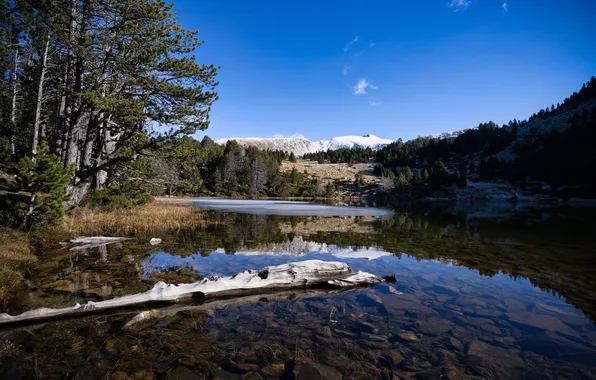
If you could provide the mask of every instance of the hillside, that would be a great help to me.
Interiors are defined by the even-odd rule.
[[[380,179],[372,173],[374,165],[369,163],[359,163],[350,165],[345,163],[319,163],[311,161],[299,160],[296,162],[284,161],[280,169],[285,172],[289,172],[294,168],[301,173],[307,172],[311,175],[313,175],[326,183],[330,181],[348,181],[353,182],[358,174],[364,182],[376,182]]]
[[[535,194],[539,193],[559,198],[582,197],[592,198],[596,196],[596,178],[588,172],[596,165],[596,153],[592,147],[596,138],[596,78],[592,77],[590,81],[583,85],[579,92],[575,92],[561,103],[542,109],[523,121],[512,120],[508,124],[500,126],[492,122],[478,124],[477,128],[468,129],[454,138],[439,139],[421,138],[405,142],[397,141],[378,151],[375,159],[386,167],[409,167],[415,170],[428,169],[432,178],[432,170],[447,171],[435,185],[449,186],[459,179],[460,185],[465,186],[466,178],[476,181],[504,181],[525,193]]]

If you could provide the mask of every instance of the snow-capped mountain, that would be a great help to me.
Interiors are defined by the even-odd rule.
[[[291,152],[299,156],[309,153],[346,148],[371,148],[377,150],[393,142],[395,140],[384,139],[370,134],[362,136],[345,136],[335,137],[328,140],[311,141],[302,136],[285,138],[226,138],[214,140],[217,144],[225,145],[230,140],[235,140],[240,144],[246,146],[255,146],[261,149],[280,150]]]
[[[441,139],[458,137],[460,135],[466,132],[469,129],[465,129],[463,130],[451,131],[438,134],[436,134],[428,136],[428,137],[432,138],[436,138]]]

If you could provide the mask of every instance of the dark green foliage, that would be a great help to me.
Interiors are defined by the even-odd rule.
[[[113,186],[109,188],[101,190],[95,190],[89,191],[78,206],[95,210],[108,211],[115,211],[133,207],[151,202],[154,198],[149,194],[149,190],[142,182],[135,181],[124,184]]]
[[[373,171],[373,175],[380,176],[382,176],[384,173],[384,169],[382,165],[377,164],[377,165],[374,166]]]
[[[97,188],[138,177],[158,180],[150,186],[180,193],[199,192],[203,186],[198,165],[185,165],[191,161],[166,153],[157,155],[162,143],[189,145],[182,149],[175,148],[176,153],[192,154],[193,144],[176,138],[208,128],[210,108],[217,99],[217,66],[198,63],[193,53],[202,44],[197,31],[187,30],[180,25],[172,3],[161,0],[103,1],[90,0],[14,1],[0,0],[0,73],[0,160],[16,162],[30,153],[38,140],[35,136],[43,136],[52,152],[58,156],[64,167],[76,163],[76,172],[72,171],[68,190],[73,194],[67,204],[78,203],[89,189]],[[131,172],[138,169],[153,169],[155,175]],[[137,160],[143,161],[138,166],[126,164]],[[202,145],[210,145],[207,139]]]
[[[65,188],[74,172],[74,167],[70,166],[65,169],[59,158],[49,151],[49,147],[46,143],[42,143],[39,148],[38,152],[34,158],[26,157],[22,159],[19,164],[19,173],[17,180],[19,187],[31,194],[28,210],[23,219],[22,225],[32,226],[33,225],[46,225],[51,224],[60,218],[63,213],[63,204],[69,197]]]
[[[293,152],[291,152],[289,156],[289,161],[294,163],[298,160],[297,159]]]
[[[14,193],[7,192],[0,194],[0,216],[0,225],[10,227],[18,227],[22,222],[27,212],[30,199],[30,195],[25,193]]]
[[[215,143],[206,136],[200,143],[189,137],[169,138],[151,150],[147,150],[136,160],[118,168],[119,175],[111,181],[109,188],[118,189],[122,186],[129,186],[133,183],[153,195],[215,195],[260,197],[264,196],[277,197],[302,196],[311,197],[320,195],[325,191],[319,182],[313,180],[313,178],[294,169],[289,173],[281,173],[280,168],[282,161],[289,158],[288,153],[281,151],[266,151],[253,147],[245,147],[232,140],[227,143],[225,147]],[[114,195],[110,192],[106,192],[112,199]],[[116,199],[126,203],[127,200]]]
[[[510,143],[513,137],[511,133],[493,123],[480,124],[476,129],[470,129],[455,138],[448,138],[442,139],[421,137],[404,143],[399,140],[378,151],[376,157],[377,161],[386,166],[408,166],[417,168],[427,164],[433,164],[439,161],[447,162],[472,154],[491,154],[500,151]]]
[[[514,181],[524,181],[528,178],[547,182],[553,188],[561,188],[555,195],[563,197],[573,196],[592,197],[596,195],[596,176],[588,174],[591,168],[596,167],[596,152],[593,147],[596,136],[596,107],[591,110],[583,112],[581,116],[576,113],[569,121],[570,127],[561,133],[554,131],[545,135],[537,135],[534,139],[533,143],[518,149],[519,158],[510,163],[499,161],[492,158],[479,168],[479,173],[485,177],[490,175]]]
[[[343,149],[331,150],[323,152],[309,153],[306,154],[302,157],[307,160],[316,161],[320,163],[328,162],[333,163],[364,163],[368,162],[375,157],[375,151],[370,148],[341,148]]]

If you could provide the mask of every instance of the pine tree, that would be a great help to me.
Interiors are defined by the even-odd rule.
[[[289,157],[289,161],[293,163],[297,162],[297,159],[293,152],[291,152]]]
[[[407,183],[411,183],[414,177],[414,175],[410,167],[407,166],[401,170],[404,176]]]
[[[296,168],[292,168],[291,175],[291,181],[293,184],[298,185],[300,181],[300,174]]]
[[[213,185],[212,185],[214,193],[218,193],[221,191],[222,187],[222,178],[221,171],[217,168],[216,168],[213,175],[213,181],[212,179]]]
[[[69,166],[65,168],[59,158],[50,152],[48,145],[44,142],[40,146],[35,158],[26,157],[22,159],[19,164],[19,174],[17,178],[20,186],[31,194],[28,209],[22,220],[21,227],[29,226],[35,224],[42,225],[52,223],[61,217],[63,213],[63,202],[67,201],[68,195],[65,188],[71,177],[74,171],[74,166]]]
[[[399,173],[395,180],[395,186],[398,190],[403,192],[407,186],[408,184],[406,178],[403,173]]]
[[[412,184],[416,184],[417,185],[421,183],[422,182],[422,178],[420,173],[419,171],[415,171],[414,174],[413,181],[412,179]]]
[[[326,199],[327,198],[333,198],[335,194],[335,187],[333,183],[332,182],[328,182],[325,188]]]

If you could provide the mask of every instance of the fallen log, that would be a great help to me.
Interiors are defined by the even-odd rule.
[[[122,242],[131,239],[124,237],[110,237],[97,236],[93,237],[79,237],[68,240],[71,243],[76,245],[69,250],[80,250],[94,248],[110,244]]]
[[[257,271],[248,269],[233,276],[207,278],[194,283],[174,285],[161,282],[156,283],[153,288],[143,293],[129,295],[99,302],[90,302],[60,309],[42,308],[31,310],[15,316],[4,313],[0,315],[0,326],[15,323],[39,321],[75,315],[79,316],[83,314],[124,307],[136,306],[149,303],[174,302],[198,296],[203,298],[242,296],[279,289],[330,288],[350,288],[377,284],[383,282],[381,278],[375,275],[361,271],[355,272],[344,262],[330,262],[318,260],[309,260],[274,266],[266,267]]]

